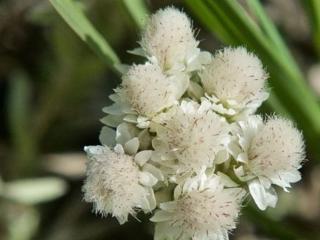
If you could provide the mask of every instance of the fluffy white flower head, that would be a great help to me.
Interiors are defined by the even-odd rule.
[[[201,74],[201,79],[205,92],[210,96],[212,96],[215,102],[220,103],[227,107],[238,109],[242,109],[246,107],[253,108],[255,111],[268,96],[265,90],[265,82],[268,76],[263,68],[261,61],[254,54],[250,53],[243,47],[239,47],[237,48],[226,48],[218,52],[213,58],[210,64],[206,66],[206,67]]]
[[[261,210],[265,210],[267,206],[275,207],[277,200],[277,195],[271,184],[278,185],[286,190],[292,183],[299,181],[301,177],[298,170],[301,166],[301,164],[304,159],[304,144],[301,133],[296,129],[290,121],[277,117],[273,117],[264,123],[261,118],[256,116],[248,118],[248,120],[239,122],[239,127],[235,132],[238,138],[239,146],[230,144],[229,149],[236,160],[243,163],[243,165],[235,169],[236,175],[241,179],[248,182],[250,192],[256,203]]]
[[[183,101],[180,106],[176,107],[174,115],[165,123],[165,127],[161,128],[158,133],[159,139],[168,144],[169,151],[178,159],[179,167],[178,171],[189,171],[187,170],[199,171],[204,166],[211,167],[214,161],[216,155],[222,148],[224,142],[228,136],[228,125],[226,121],[209,109],[211,105],[202,104],[200,105],[192,101],[189,102]]]
[[[190,19],[186,15],[186,14],[172,7],[167,7],[167,8],[158,10],[155,14],[153,14],[147,23],[146,28],[142,36],[141,45],[142,47],[149,57],[155,57],[163,70],[165,71],[170,70],[173,68],[179,68],[193,60],[194,54],[199,54],[199,49],[197,49],[198,43],[194,37],[194,31],[193,31]]]
[[[300,168],[305,156],[304,151],[304,144],[301,133],[296,129],[290,121],[280,118],[274,117],[269,119],[257,134],[253,137],[248,154],[249,161],[248,162],[248,166],[250,170],[254,175],[267,177],[269,179],[274,183],[284,188],[290,187],[290,184],[300,180],[300,174],[298,170]]]
[[[176,80],[176,79],[165,76],[158,65],[149,63],[142,65],[133,65],[125,75],[124,75],[122,84],[124,92],[124,96],[130,104],[133,110],[139,113],[138,114],[149,117],[153,116],[165,108],[169,107],[175,104],[185,90],[186,86],[182,87]]]
[[[103,146],[95,146],[85,147],[89,160],[87,163],[87,178],[83,187],[84,195],[84,199],[88,202],[93,202],[95,211],[103,215],[112,214],[112,216],[116,217],[121,224],[127,221],[129,214],[135,215],[135,209],[142,209],[145,211],[151,211],[150,200],[150,195],[152,195],[151,188],[142,184],[140,180],[145,180],[144,178],[149,176],[142,173],[139,169],[138,165],[134,162],[133,157],[125,154],[121,145],[116,145],[115,150],[111,150],[107,147]]]
[[[160,209],[151,220],[157,222],[155,235],[155,239],[194,239],[213,240],[228,239],[228,232],[236,227],[236,220],[239,214],[240,204],[243,197],[243,191],[238,188],[225,189],[219,178],[215,175],[208,177],[203,173],[193,178],[188,179],[184,184],[178,186],[179,189],[174,201],[164,203],[160,204]]]

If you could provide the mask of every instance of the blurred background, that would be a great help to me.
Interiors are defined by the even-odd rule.
[[[101,108],[109,104],[108,96],[120,81],[119,75],[111,64],[117,63],[107,56],[99,58],[90,48],[95,48],[80,39],[48,1],[38,0],[0,0],[0,208],[0,240],[51,240],[152,239],[153,227],[148,221],[148,216],[138,216],[140,222],[132,218],[124,226],[119,226],[115,219],[96,216],[91,212],[92,206],[82,200],[81,188],[84,178],[85,158],[82,148],[86,145],[97,145],[99,132],[102,125],[99,120],[103,115]],[[159,8],[173,5],[187,12],[194,22],[202,48],[212,52],[226,45],[244,45],[259,56],[270,73],[269,86],[273,95],[262,107],[260,112],[267,114],[274,112],[292,119],[304,133],[307,146],[307,159],[302,170],[303,180],[294,186],[290,193],[282,193],[277,207],[262,213],[249,203],[245,207],[237,229],[231,235],[231,239],[238,240],[279,239],[320,239],[320,84],[320,0],[243,0],[239,1],[233,0],[220,1],[216,0],[87,0],[79,1],[65,0],[77,5],[112,48],[122,63],[130,64],[141,60],[127,53],[128,49],[136,48],[143,17]]]

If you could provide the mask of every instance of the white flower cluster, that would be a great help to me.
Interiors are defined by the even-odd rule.
[[[84,147],[88,155],[87,176],[83,189],[86,201],[93,203],[95,211],[105,215],[110,214],[116,217],[121,224],[127,221],[129,215],[136,216],[137,211],[154,212],[151,221],[155,222],[155,240],[195,239],[226,240],[229,232],[235,228],[242,204],[246,196],[250,195],[261,210],[265,210],[268,206],[275,207],[277,200],[277,194],[273,185],[281,186],[286,192],[290,185],[300,179],[299,169],[304,158],[304,145],[302,135],[290,121],[274,116],[265,119],[255,114],[256,110],[268,96],[266,85],[267,74],[258,58],[243,47],[233,48],[226,48],[212,55],[199,49],[190,20],[184,13],[170,6],[155,13],[148,21],[140,43],[141,47],[131,52],[143,56],[147,59],[144,64],[132,65],[123,75],[121,85],[110,98],[114,103],[102,110],[108,115],[101,121],[106,125],[102,130],[100,136],[101,146]]]

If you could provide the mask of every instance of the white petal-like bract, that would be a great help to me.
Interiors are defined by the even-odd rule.
[[[276,192],[273,187],[266,188],[258,179],[254,179],[254,180],[248,182],[248,185],[249,191],[256,204],[260,210],[266,210],[267,207],[275,207],[278,200],[278,197]]]

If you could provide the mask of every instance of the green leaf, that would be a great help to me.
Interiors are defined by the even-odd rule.
[[[144,0],[122,0],[123,3],[126,7],[128,11],[138,27],[142,29],[144,27],[146,19],[148,15],[149,14],[146,6]]]
[[[87,18],[83,12],[81,8],[75,1],[69,0],[50,0],[51,3],[57,11],[61,16],[78,35],[81,39],[89,45],[91,49],[107,63],[115,68],[115,65],[119,64],[120,62],[119,58],[107,42],[97,30],[93,26]]]
[[[273,42],[273,44],[279,51],[279,57],[283,57],[284,61],[286,61],[290,64],[295,68],[297,67],[293,61],[292,62],[292,57],[287,48],[277,29],[264,10],[260,0],[247,0],[246,2],[251,11],[251,12],[256,18],[262,29],[265,33],[269,40]]]
[[[314,47],[318,54],[318,57],[320,57],[320,1],[318,0],[303,0],[305,1],[301,1],[305,6],[308,12],[308,16],[310,19],[310,21],[312,28],[313,41]]]
[[[189,6],[193,10],[197,13],[197,17],[204,23],[209,23],[211,24],[206,24],[206,26],[210,31],[215,33],[219,39],[223,39],[229,43],[230,44],[236,44],[235,38],[231,32],[228,32],[220,21],[217,21],[217,16],[212,14],[209,8],[207,8],[207,7],[203,1],[196,1],[190,2],[192,1],[186,1]]]

